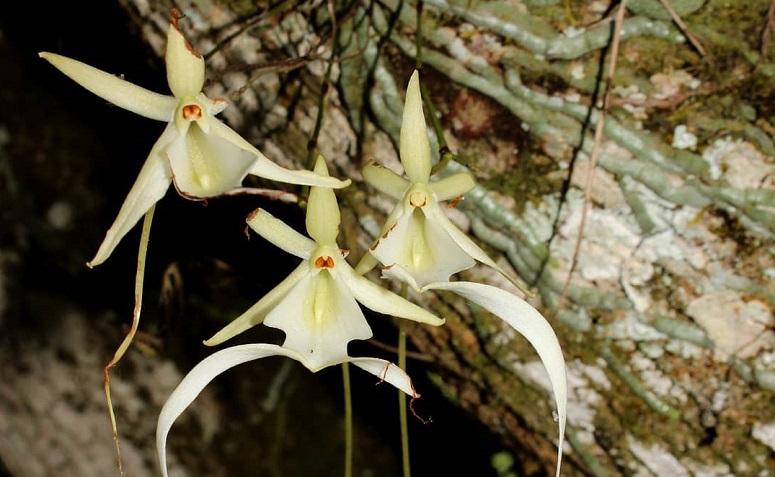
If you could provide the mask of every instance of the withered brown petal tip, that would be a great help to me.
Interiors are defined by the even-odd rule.
[[[172,26],[182,35],[184,40],[185,46],[192,54],[198,58],[202,58],[202,56],[197,49],[193,47],[185,36],[181,31],[179,27],[179,20],[185,18],[185,15],[181,11],[176,8],[170,9],[171,22]]]
[[[261,208],[257,208],[248,215],[246,219],[246,222],[249,222],[253,220],[262,210]]]
[[[172,8],[169,12],[170,13],[171,21],[172,25],[177,29],[179,20],[185,17],[185,16],[180,10],[176,8]]]

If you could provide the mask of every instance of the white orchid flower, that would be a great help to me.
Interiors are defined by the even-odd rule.
[[[63,73],[94,94],[116,105],[145,117],[169,123],[160,137],[156,142],[96,255],[88,264],[91,268],[106,260],[123,237],[155,203],[163,197],[172,181],[181,196],[196,200],[249,190],[239,188],[246,175],[251,174],[275,181],[306,185],[341,187],[348,185],[350,181],[340,181],[331,177],[322,178],[309,171],[293,171],[282,168],[265,157],[262,153],[214,116],[224,110],[228,103],[222,99],[210,99],[201,91],[205,80],[204,60],[200,53],[189,44],[178,28],[176,11],[168,31],[166,54],[167,77],[172,96],[159,94],[140,87],[113,75],[72,59],[52,53],[41,51],[40,55]]]
[[[355,269],[363,274],[379,261],[385,266],[382,271],[384,277],[399,279],[419,292],[430,290],[450,291],[488,310],[528,339],[537,352],[549,376],[557,408],[559,432],[557,464],[557,476],[559,477],[567,412],[567,384],[565,364],[560,344],[550,324],[539,312],[524,300],[511,293],[489,285],[467,282],[449,282],[450,275],[473,266],[477,260],[497,270],[525,293],[524,288],[491,260],[468,236],[455,227],[440,209],[439,202],[457,197],[471,190],[475,186],[470,174],[462,173],[447,177],[435,182],[430,182],[431,162],[430,149],[422,107],[418,74],[415,70],[408,85],[400,139],[400,157],[408,179],[374,163],[368,164],[363,171],[364,179],[376,188],[400,201],[389,216],[382,231],[367,255]]]
[[[347,344],[354,339],[366,340],[372,336],[372,332],[357,302],[376,312],[438,326],[444,323],[442,319],[361,276],[345,261],[346,251],[340,250],[336,242],[340,220],[340,213],[333,190],[325,187],[312,187],[309,197],[306,216],[306,227],[311,239],[302,235],[261,208],[248,217],[248,225],[260,235],[283,250],[303,259],[302,263],[283,281],[242,315],[206,341],[205,345],[217,345],[260,323],[285,331],[283,347],[298,353],[311,370],[315,371],[332,364],[348,361]],[[327,177],[328,173],[324,160],[319,157],[314,171]]]
[[[401,176],[379,164],[372,162],[363,167],[362,175],[369,184],[398,201],[375,242],[356,268],[359,273],[364,273],[373,268],[378,262],[403,269],[412,277],[420,288],[430,283],[448,281],[451,275],[472,267],[477,260],[497,270],[524,292],[523,287],[500,267],[477,245],[451,222],[441,209],[439,202],[460,197],[475,187],[475,182],[469,173],[459,173],[431,182],[431,153],[422,105],[418,73],[416,70],[410,79],[406,95],[400,138],[399,153],[407,178]]]

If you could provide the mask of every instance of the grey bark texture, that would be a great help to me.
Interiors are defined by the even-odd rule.
[[[672,2],[707,52],[699,55],[677,26],[658,12],[659,2],[633,1],[624,24],[611,105],[596,168],[591,167],[592,136],[599,114],[593,97],[605,85],[598,71],[607,61],[613,21],[606,2],[515,1],[479,2],[424,0],[421,78],[435,105],[450,150],[462,158],[441,172],[470,168],[480,184],[449,214],[501,263],[529,284],[538,296],[531,302],[549,317],[560,339],[568,366],[570,399],[563,475],[710,476],[770,476],[775,472],[775,244],[775,107],[774,7],[769,1],[727,2],[720,0]],[[225,97],[232,103],[221,116],[272,159],[287,167],[303,167],[321,103],[325,109],[316,147],[332,166],[332,174],[353,179],[354,185],[338,195],[343,211],[341,245],[359,256],[372,241],[392,204],[361,181],[359,166],[371,159],[398,168],[396,149],[405,88],[417,57],[415,2],[284,2],[275,7],[252,2],[120,0],[134,24],[157,55],[163,55],[170,8],[182,11],[181,29],[207,59],[209,97]],[[427,373],[447,398],[497,434],[517,460],[515,475],[553,475],[556,431],[549,382],[530,345],[491,315],[447,296],[414,297],[448,320],[444,327],[409,326],[411,341],[428,365]],[[479,265],[460,277],[513,289],[500,275]],[[1,432],[0,455],[13,475],[10,438]],[[564,304],[559,300],[580,240],[580,251]],[[326,66],[333,53],[338,57],[323,103]],[[589,175],[592,179],[585,230],[580,230]],[[1,413],[0,430],[18,427]],[[52,435],[70,428],[63,421]]]

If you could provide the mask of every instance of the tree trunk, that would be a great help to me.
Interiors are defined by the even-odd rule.
[[[765,476],[775,468],[775,335],[773,331],[775,203],[775,146],[773,142],[775,50],[770,32],[775,26],[775,7],[765,0],[733,4],[719,0],[672,2],[706,52],[701,54],[653,2],[633,0],[624,22],[611,103],[596,165],[590,162],[599,110],[588,111],[605,85],[600,65],[607,67],[614,20],[603,1],[580,7],[558,1],[476,2],[425,0],[422,15],[422,79],[436,108],[450,149],[463,160],[448,164],[448,171],[469,167],[480,184],[450,213],[502,263],[538,292],[533,303],[549,317],[560,339],[568,366],[570,399],[563,475],[738,475]],[[323,123],[315,145],[333,167],[332,174],[353,179],[353,186],[341,192],[343,245],[358,258],[373,239],[391,205],[361,180],[360,165],[373,159],[394,167],[405,85],[417,60],[415,2],[289,2],[276,7],[210,0],[181,5],[183,32],[205,56],[208,67],[207,95],[231,100],[222,117],[272,159],[287,167],[303,167],[323,94]],[[489,428],[517,458],[517,475],[552,475],[554,467],[556,428],[549,382],[529,344],[491,316],[449,296],[415,297],[448,320],[444,327],[409,326],[412,343],[427,365],[413,364],[414,374],[425,371],[444,396]],[[162,56],[172,2],[120,1],[155,53]],[[479,265],[460,277],[510,288],[497,274]],[[230,428],[239,411],[223,410],[213,433]],[[189,457],[207,447],[202,442],[178,445],[172,452]],[[326,68],[333,53],[338,60],[332,70],[332,88],[324,89]],[[566,300],[559,300],[570,274]],[[11,467],[0,440],[0,456]],[[194,362],[190,344],[186,363]]]

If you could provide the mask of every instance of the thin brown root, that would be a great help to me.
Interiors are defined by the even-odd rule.
[[[104,367],[104,388],[109,411],[112,429],[113,437],[116,449],[119,474],[121,477],[125,476],[123,469],[120,447],[120,443],[117,429],[117,425],[113,406],[110,391],[110,379],[109,370],[115,363],[113,359]]]
[[[621,30],[624,17],[626,0],[621,1],[616,17],[609,68],[605,81],[605,90],[603,96],[603,103],[600,109],[594,137],[593,147],[590,159],[590,167],[585,187],[584,205],[578,231],[578,237],[575,247],[568,277],[564,284],[562,292],[557,305],[557,314],[561,310],[567,295],[570,284],[571,278],[577,266],[586,220],[591,202],[591,192],[594,181],[594,175],[601,145],[606,115],[609,105],[619,48]]]
[[[775,0],[772,0],[768,10],[765,25],[762,31],[761,38],[761,43],[760,52],[762,56],[765,56],[768,48],[770,44],[772,32],[775,27]]]
[[[108,362],[104,368],[104,389],[111,423],[114,442],[115,442],[120,476],[124,477],[124,474],[120,450],[120,445],[115,414],[110,389],[110,369],[116,366],[126,352],[133,340],[138,329],[139,325],[142,304],[143,282],[148,243],[153,216],[155,208],[155,203],[145,215],[138,254],[137,268],[135,286],[135,306],[133,312],[133,322],[126,336],[114,354],[113,358]]]
[[[413,407],[413,404],[415,400],[421,397],[420,394],[415,393],[415,396],[412,397],[409,402],[409,408],[415,418],[419,420],[422,424],[426,425],[432,422],[432,416],[431,416],[427,419],[422,418],[415,410]]]
[[[701,43],[670,5],[667,0],[660,0],[661,3],[671,16],[673,20],[682,32],[694,47],[703,57],[707,56],[706,52]]]

